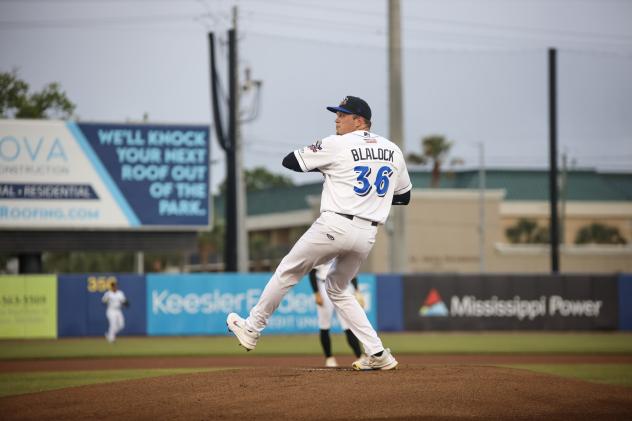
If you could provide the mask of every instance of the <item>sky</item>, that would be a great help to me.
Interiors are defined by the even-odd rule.
[[[247,67],[253,80],[261,81],[258,99],[251,88],[241,96],[243,120],[243,160],[246,168],[262,166],[273,172],[288,176],[298,183],[319,181],[319,174],[294,174],[281,167],[281,159],[289,152],[334,133],[334,115],[324,107],[338,104],[347,94],[365,98],[373,110],[373,132],[389,137],[389,108],[387,44],[387,0],[258,0],[0,0],[0,71],[15,70],[35,91],[56,80],[77,106],[76,115],[82,121],[114,122],[141,121],[146,114],[149,122],[211,124],[208,42],[207,33],[214,32],[219,38],[218,65],[224,81],[227,64],[226,32],[232,25],[233,6],[237,6],[241,81]],[[471,169],[479,166],[479,145],[484,145],[486,168],[546,168],[548,164],[548,121],[547,48],[558,49],[558,137],[560,154],[565,154],[571,167],[632,172],[632,0],[401,0],[404,126],[404,151],[419,153],[422,137],[439,133],[454,143],[451,156],[465,162],[453,168]],[[224,155],[215,138],[212,144],[212,184],[216,186],[224,177]]]

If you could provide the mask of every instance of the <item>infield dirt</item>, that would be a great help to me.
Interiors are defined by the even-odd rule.
[[[535,373],[529,371],[483,365],[483,361],[444,364],[436,361],[430,365],[426,359],[407,356],[401,359],[399,370],[380,372],[357,372],[347,369],[323,369],[314,357],[273,359],[265,358],[244,358],[208,359],[216,366],[234,366],[256,361],[258,365],[237,369],[153,378],[87,386],[2,398],[0,404],[2,419],[61,419],[66,420],[105,419],[296,420],[383,420],[456,419],[536,419],[559,420],[632,419],[632,389],[624,387],[598,384]],[[90,360],[103,369],[102,361]]]

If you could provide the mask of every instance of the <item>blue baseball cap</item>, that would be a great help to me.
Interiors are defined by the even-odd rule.
[[[330,111],[335,113],[340,112],[347,114],[354,114],[362,117],[369,121],[371,120],[371,110],[367,102],[362,99],[358,97],[352,96],[346,96],[341,102],[338,106],[329,106],[325,108]]]

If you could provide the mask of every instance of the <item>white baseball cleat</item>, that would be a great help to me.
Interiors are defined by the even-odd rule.
[[[230,313],[227,317],[226,323],[229,330],[231,332],[236,336],[241,346],[242,346],[248,351],[254,350],[256,346],[257,341],[260,335],[261,334],[253,330],[247,328],[245,324],[245,320],[235,313]]]
[[[359,371],[368,370],[387,370],[396,369],[398,363],[392,355],[389,348],[385,348],[381,356],[377,356],[373,355],[370,356],[364,355],[359,359],[352,364],[352,368]]]
[[[337,361],[336,361],[335,357],[331,356],[331,357],[326,358],[325,365],[327,367],[338,367]]]

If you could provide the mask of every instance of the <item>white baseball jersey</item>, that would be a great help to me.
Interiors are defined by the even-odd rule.
[[[121,290],[117,290],[116,292],[112,291],[106,291],[102,298],[102,302],[107,304],[109,310],[120,310],[122,306],[125,302],[126,298],[124,294]]]
[[[325,178],[321,201],[321,213],[327,211],[352,215],[364,219],[381,223],[385,222],[389,213],[393,196],[403,194],[411,190],[412,186],[402,152],[398,146],[384,137],[365,131],[359,130],[343,135],[335,135],[327,137],[307,147],[293,151],[304,173],[317,168],[323,173]]]
[[[330,136],[310,146],[293,152],[301,170],[305,172],[315,169],[321,170],[325,177],[321,203],[321,212],[318,218],[296,243],[282,260],[244,323],[248,330],[261,332],[289,289],[298,283],[312,268],[335,259],[335,263],[327,274],[327,293],[339,316],[363,345],[366,353],[372,355],[385,349],[365,312],[356,299],[347,289],[374,245],[378,229],[377,223],[384,223],[388,217],[393,196],[408,193],[412,187],[402,152],[396,145],[384,138],[367,131],[355,131],[344,135]],[[352,219],[338,214],[353,215]]]

